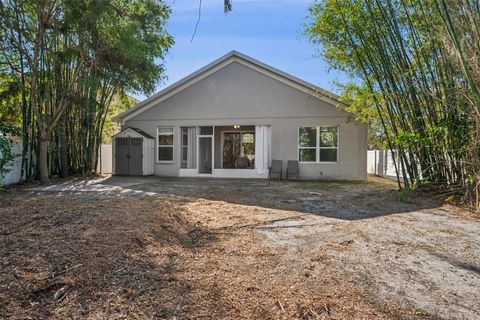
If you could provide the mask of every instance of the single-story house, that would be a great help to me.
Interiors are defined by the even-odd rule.
[[[123,131],[115,137],[113,146],[114,174],[153,174],[161,176],[204,177],[266,178],[272,159],[283,160],[285,168],[288,160],[299,160],[299,179],[332,179],[365,180],[367,176],[367,125],[354,120],[354,116],[338,107],[339,103],[336,95],[238,52],[232,51],[195,72],[118,115],[116,119],[121,123]],[[138,145],[145,139],[143,155],[136,157],[135,164],[142,162],[142,158],[149,157],[146,161],[129,171],[124,158],[134,159],[125,151],[129,144],[127,140],[130,136],[136,139]],[[115,148],[124,148],[121,152],[116,153]]]

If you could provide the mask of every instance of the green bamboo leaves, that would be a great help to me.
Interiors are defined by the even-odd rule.
[[[396,151],[396,170],[402,173],[404,186],[432,182],[440,183],[445,186],[460,185],[471,199],[465,181],[480,181],[479,153],[480,121],[478,93],[480,81],[479,70],[479,37],[480,13],[478,0],[424,0],[420,1],[398,0],[328,0],[316,2],[310,9],[309,21],[306,26],[306,32],[312,43],[320,46],[320,52],[332,67],[347,73],[352,79],[343,97],[349,105],[347,109],[366,121],[381,123],[388,147]]]
[[[34,0],[0,0],[0,54],[1,76],[10,75],[17,81],[20,87],[21,112],[24,144],[24,178],[39,177],[42,182],[47,182],[50,174],[88,173],[95,169],[97,152],[106,118],[113,97],[126,91],[151,93],[164,76],[163,60],[169,47],[173,44],[173,39],[164,29],[170,13],[169,7],[162,0]]]

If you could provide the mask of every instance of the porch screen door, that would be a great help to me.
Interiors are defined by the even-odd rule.
[[[198,136],[198,172],[204,174],[211,174],[213,165],[213,137],[208,137]]]

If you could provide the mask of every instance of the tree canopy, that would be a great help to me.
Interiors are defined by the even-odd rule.
[[[480,19],[479,2],[475,0],[425,0],[419,1],[397,0],[326,0],[316,2],[310,8],[306,32],[312,43],[319,46],[321,54],[332,67],[350,75],[352,82],[345,86],[343,100],[349,104],[348,110],[354,112],[359,119],[381,125],[388,147],[396,152],[396,167],[403,175],[403,184],[408,187],[423,184],[438,184],[454,192],[462,190],[468,198],[473,199],[478,195],[480,176],[480,100],[478,95],[480,80],[480,42],[479,31]]]
[[[44,183],[50,174],[86,173],[95,168],[97,152],[106,118],[113,96],[127,91],[151,93],[158,82],[162,80],[165,70],[162,62],[168,49],[173,43],[173,39],[164,29],[171,10],[163,1],[149,0],[93,0],[87,1],[67,0],[0,0],[0,77],[7,80],[0,83],[0,93],[10,94],[8,99],[15,99],[14,109],[6,113],[2,103],[2,114],[20,114],[24,147],[24,177],[39,176]]]

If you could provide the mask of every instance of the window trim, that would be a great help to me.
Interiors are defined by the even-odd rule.
[[[175,128],[172,126],[158,126],[157,128],[156,141],[156,163],[165,164],[173,164],[175,159]],[[171,136],[172,134],[172,145],[160,145],[159,142],[159,135],[160,137],[159,129],[171,129],[172,131]],[[159,148],[161,147],[171,147],[172,149],[172,160],[159,160]],[[166,134],[161,134],[164,135],[168,135]]]
[[[183,157],[184,148],[187,148],[188,151],[189,142],[188,139],[188,126],[181,126],[180,129],[180,135],[181,139],[180,146],[180,168],[182,169],[187,169],[186,167],[184,168],[183,167],[184,164],[187,165],[188,159],[188,154],[187,156],[187,160],[184,160]],[[186,135],[187,137],[187,145],[184,145],[184,134],[183,130],[186,129],[187,129]]]
[[[339,125],[322,125],[318,126],[310,125],[312,126],[306,125],[302,126],[297,126],[297,159],[299,163],[306,164],[337,164],[339,163],[340,127]],[[320,128],[328,128],[333,127],[337,128],[337,147],[320,147]],[[316,147],[301,147],[299,139],[300,137],[300,128],[305,128],[307,127],[316,128]],[[336,149],[337,153],[336,161],[320,161],[320,149]],[[300,161],[300,149],[315,149],[316,158],[315,161]]]
[[[318,127],[319,126],[299,126],[297,129],[297,160],[301,163],[317,163],[317,161],[319,154],[318,148],[319,144]],[[315,147],[301,147],[300,144],[300,129],[303,128],[315,128],[316,132],[315,133],[316,143]],[[311,149],[315,150],[315,161],[300,161],[300,149]]]

